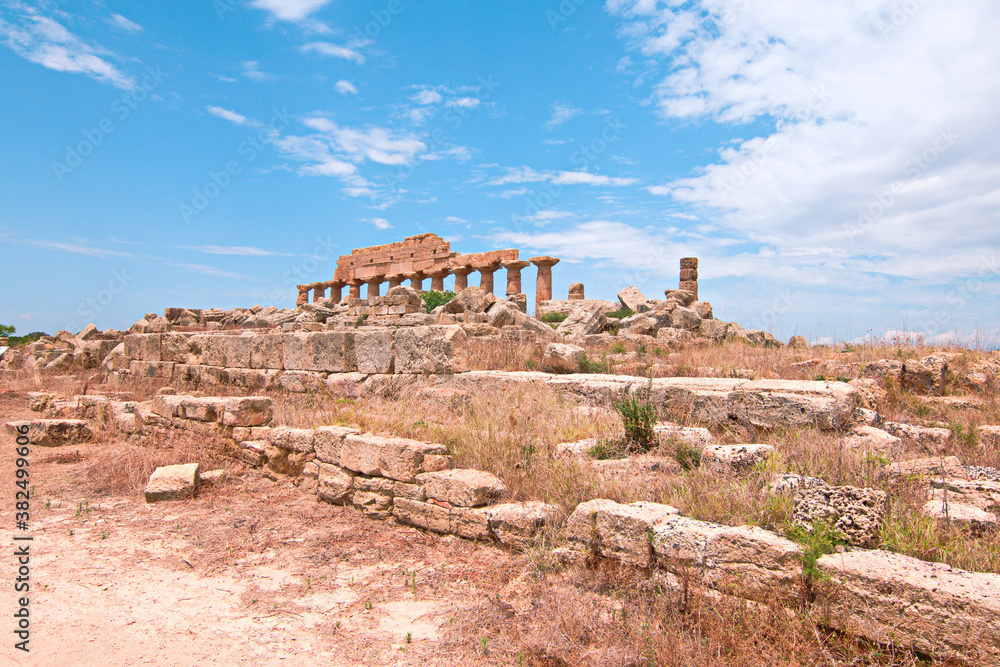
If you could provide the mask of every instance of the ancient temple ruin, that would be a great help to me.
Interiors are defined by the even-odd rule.
[[[532,263],[538,267],[536,287],[536,303],[552,298],[552,266],[559,262],[558,258],[542,256],[521,260],[517,249],[505,249],[469,254],[460,254],[451,250],[449,243],[431,232],[409,237],[400,242],[355,249],[350,254],[339,257],[333,280],[329,281],[298,285],[297,305],[308,304],[311,291],[313,302],[327,297],[339,302],[342,298],[344,286],[349,287],[348,298],[361,298],[361,285],[367,285],[366,298],[379,296],[384,282],[390,289],[408,280],[411,287],[422,291],[425,279],[430,278],[430,290],[443,291],[445,277],[455,275],[455,293],[462,292],[468,285],[468,277],[474,270],[480,273],[479,285],[485,292],[494,293],[494,274],[501,268],[506,270],[506,297],[522,294],[521,271]]]

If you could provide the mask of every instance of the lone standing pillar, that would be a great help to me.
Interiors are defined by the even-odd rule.
[[[522,269],[530,265],[530,262],[525,260],[507,260],[502,262],[502,266],[507,270],[507,281],[506,294],[507,298],[522,292],[521,273]]]
[[[542,301],[552,299],[552,274],[551,267],[558,263],[560,259],[548,256],[531,257],[529,261],[538,267],[536,287],[536,306],[535,313],[537,318],[538,310],[538,304]]]
[[[692,292],[696,301],[698,300],[698,258],[694,257],[680,258],[680,274],[679,289]]]

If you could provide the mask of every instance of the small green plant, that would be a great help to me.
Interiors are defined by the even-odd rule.
[[[618,310],[605,313],[607,318],[618,319],[623,319],[631,316],[635,314],[629,307],[623,307]]]
[[[366,322],[368,318],[368,314],[364,313],[357,318],[354,323],[354,327],[357,328],[361,326]]]
[[[970,425],[966,427],[959,423],[955,422],[951,422],[948,426],[952,433],[952,437],[953,441],[967,447],[973,447],[977,445],[979,441],[979,437],[975,425]]]
[[[537,362],[533,359],[526,359],[525,362],[525,367],[530,371],[536,370],[538,366]]]
[[[595,361],[590,359],[584,354],[579,363],[580,371],[583,373],[610,373],[610,367],[605,360]]]
[[[455,293],[451,291],[445,291],[429,290],[421,293],[421,297],[425,304],[425,309],[427,313],[431,313],[436,307],[446,304],[455,297]]]
[[[481,640],[481,646],[482,654],[485,656],[489,655],[488,654],[488,638],[484,637]]]
[[[371,610],[372,608],[372,604],[370,600],[365,602],[365,609],[367,610]]]
[[[656,356],[663,356],[667,353],[661,348],[657,346],[655,346],[652,351],[652,354]]]
[[[826,381],[826,376],[822,374],[820,374],[815,376],[814,380],[817,381]]]
[[[676,445],[674,455],[680,466],[687,471],[693,470],[699,467],[701,462],[701,451],[694,447],[686,443],[681,442]]]
[[[645,355],[647,352],[647,347],[645,344],[641,344],[636,350],[639,355]]]
[[[551,312],[543,315],[539,318],[541,321],[550,324],[556,324],[560,323],[564,321],[568,318],[569,314],[565,313]]]
[[[406,643],[408,644],[412,642],[412,634],[411,632],[407,632],[406,637]]]
[[[788,538],[800,543],[803,547],[802,563],[803,567],[803,575],[810,581],[817,581],[822,576],[817,567],[817,560],[824,555],[834,553],[839,545],[844,543],[836,531],[828,524],[821,522],[815,522],[811,531],[801,526],[794,526],[785,534]]]
[[[613,440],[602,440],[587,450],[588,456],[600,460],[620,459],[628,456],[630,452],[629,441],[626,439],[617,439]]]
[[[626,349],[623,343],[617,341],[611,348],[610,352],[614,354],[621,354],[626,352]]]
[[[852,379],[842,375],[839,375],[835,378],[837,382],[842,382],[847,383]]]
[[[650,400],[652,385],[652,378],[650,377],[649,384],[645,390],[641,390],[632,395],[623,395],[621,399],[614,403],[614,407],[622,418],[626,439],[646,452],[657,445],[657,437],[653,428],[657,418],[656,407]]]

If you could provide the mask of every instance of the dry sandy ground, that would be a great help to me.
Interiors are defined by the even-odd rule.
[[[464,639],[455,631],[456,617],[499,589],[521,568],[518,558],[496,548],[447,537],[434,536],[387,521],[368,519],[357,510],[320,503],[289,485],[270,481],[251,470],[192,500],[148,505],[136,495],[99,497],[87,490],[84,468],[108,443],[56,449],[34,448],[32,453],[31,580],[31,653],[14,649],[15,564],[13,549],[14,438],[2,432],[0,479],[8,490],[1,493],[0,532],[5,556],[0,559],[0,614],[0,665],[76,666],[103,665],[451,665],[484,664],[476,639]],[[0,400],[0,421],[38,416],[23,408],[24,398]]]

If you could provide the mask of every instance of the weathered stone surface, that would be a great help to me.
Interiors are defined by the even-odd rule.
[[[317,494],[320,499],[333,504],[343,504],[348,501],[353,485],[354,473],[339,466],[319,461],[317,461],[318,473]]]
[[[702,321],[697,312],[690,308],[679,306],[670,312],[670,328],[682,329],[693,332],[699,330]]]
[[[424,502],[426,499],[426,493],[422,485],[395,481],[392,484],[392,496],[397,497],[404,498]]]
[[[713,320],[713,308],[709,302],[695,301],[688,306],[695,311],[702,320]]]
[[[541,317],[547,314],[556,313],[569,315],[576,308],[583,305],[591,306],[595,305],[605,313],[617,310],[621,306],[618,302],[590,299],[581,300],[544,300],[540,302],[536,313],[536,317]]]
[[[258,426],[270,423],[273,413],[272,399],[265,396],[252,396],[248,397],[239,397],[226,399],[225,405],[221,420],[223,425],[235,427]]]
[[[955,456],[933,457],[894,462],[883,467],[881,473],[893,477],[928,476],[960,478],[966,477],[966,473],[959,458]]]
[[[801,335],[793,335],[789,340],[787,344],[789,348],[796,349],[806,349],[809,347],[809,343],[805,337]]]
[[[359,331],[355,336],[355,353],[358,373],[393,373],[394,359],[393,349],[394,333],[390,328],[370,331]]]
[[[878,644],[890,644],[919,651],[941,660],[952,658],[976,665],[1000,665],[1000,575],[968,572],[939,563],[929,563],[908,556],[882,551],[849,551],[820,557],[817,564],[821,577],[813,584],[816,597],[813,615],[823,624],[849,634],[864,637]]]
[[[268,442],[264,448],[265,455],[267,459],[266,463],[265,474],[269,471],[277,475],[283,475],[291,477],[297,477],[301,475],[302,470],[308,459],[306,454],[288,449],[284,447],[274,445]]]
[[[620,291],[617,295],[620,303],[623,308],[627,308],[636,313],[641,313],[652,309],[649,299],[639,290],[635,286],[630,286]]]
[[[173,500],[180,500],[192,497],[199,481],[199,471],[200,465],[195,463],[159,467],[155,469],[148,482],[145,489],[145,500],[149,503]]]
[[[993,480],[974,480],[947,478],[932,478],[930,483],[934,493],[931,497],[945,498],[949,500],[972,505],[993,513],[1000,512],[1000,482]]]
[[[930,499],[922,506],[921,513],[925,516],[941,521],[942,523],[966,526],[974,533],[978,534],[995,531],[998,524],[998,516],[972,504],[957,502],[955,497],[949,497],[939,489],[933,489]]]
[[[393,498],[391,494],[374,491],[354,490],[350,496],[350,503],[355,506],[360,508],[366,515],[377,518],[383,518],[389,516],[391,513],[393,502]]]
[[[268,369],[283,370],[283,352],[284,338],[282,334],[256,334],[250,338],[250,368],[257,369]]]
[[[427,497],[461,507],[476,507],[488,504],[502,496],[507,490],[502,481],[488,472],[471,469],[455,469],[418,474],[415,479],[425,487]]]
[[[864,452],[875,452],[887,454],[895,454],[900,450],[902,443],[901,439],[883,430],[873,426],[863,425],[854,428],[851,433],[841,440],[842,444],[847,448]]]
[[[659,343],[667,345],[673,349],[680,349],[694,341],[694,335],[690,331],[683,329],[671,327],[664,327],[657,331],[656,336]]]
[[[479,313],[486,312],[496,301],[495,295],[477,286],[470,286],[460,292],[444,306],[444,312],[449,313],[457,313],[468,312]]]
[[[286,449],[303,453],[309,453],[314,452],[316,431],[312,429],[291,428],[284,426],[277,427],[252,427],[250,437],[254,440],[265,440],[273,445],[282,447]]]
[[[607,323],[607,319],[601,307],[595,304],[581,305],[574,309],[566,319],[555,330],[557,334],[571,336],[582,336],[599,333]]]
[[[351,372],[357,370],[354,345],[355,332],[324,331],[323,332],[287,333],[283,335],[283,369],[290,370],[336,372]]]
[[[775,473],[772,476],[768,486],[768,493],[793,496],[797,491],[812,488],[824,488],[829,487],[828,483],[821,479],[792,473]]]
[[[487,513],[488,509],[482,508],[452,507],[449,513],[449,532],[456,535],[469,539],[488,541],[492,539],[493,535],[489,526]]]
[[[653,553],[650,537],[653,531],[670,517],[679,513],[677,509],[667,505],[647,502],[638,502],[628,505],[615,504],[598,507],[595,514],[595,528],[599,553],[605,557],[617,559],[625,563],[641,567],[649,567],[653,560]]]
[[[932,453],[944,453],[951,441],[952,433],[949,429],[943,428],[922,427],[909,424],[885,421],[885,431],[897,437],[911,440],[917,444],[925,451]]]
[[[487,312],[488,322],[491,326],[499,329],[505,326],[511,326],[516,324],[520,310],[515,304],[501,300],[492,305]]]
[[[387,439],[366,433],[363,434],[347,434],[344,438],[341,448],[340,461],[340,466],[349,470],[371,476],[381,475],[380,460],[381,450]]]
[[[932,355],[920,360],[911,360],[903,361],[882,359],[868,364],[862,371],[865,377],[875,378],[884,381],[887,376],[904,389],[923,394],[941,394],[946,386],[949,374],[947,363],[939,357]]]
[[[130,360],[137,361],[146,361],[157,362],[162,361],[161,354],[161,334],[155,333],[148,333],[146,334],[130,334],[125,336],[123,340],[125,356]]]
[[[749,472],[757,465],[763,463],[774,449],[772,445],[760,444],[738,444],[734,445],[710,445],[703,448],[701,454],[701,467],[707,471],[716,474],[739,474]]]
[[[361,432],[350,427],[330,426],[322,426],[315,429],[313,444],[316,456],[319,460],[327,463],[339,465],[341,458],[341,451],[344,439],[349,435],[357,435]]]
[[[450,509],[432,503],[422,502],[405,498],[395,498],[392,510],[393,516],[401,523],[437,533],[448,533],[450,528]]]
[[[667,289],[664,293],[668,301],[673,301],[683,306],[688,306],[694,302],[697,297],[696,293],[688,290],[680,289]]]
[[[559,513],[557,507],[541,502],[523,502],[502,504],[489,507],[485,510],[490,531],[501,543],[514,548],[523,549],[533,545],[542,529]]]
[[[551,343],[546,346],[542,360],[542,369],[547,372],[558,373],[574,373],[579,371],[581,362],[586,356],[586,351],[581,347],[576,345],[563,343]]]
[[[385,440],[379,452],[379,466],[380,474],[388,478],[403,482],[413,482],[417,476],[425,471],[423,465],[426,455],[445,455],[446,449],[443,445],[426,443],[418,441],[400,438],[391,438]]]
[[[795,509],[793,515],[793,524],[802,527],[811,532],[820,523],[826,524],[836,531],[848,543],[857,546],[876,546],[879,538],[879,526],[883,516],[887,510],[887,497],[884,491],[872,489],[844,486],[840,487],[823,487],[800,490],[795,493]]]
[[[425,374],[448,374],[462,372],[468,368],[467,351],[468,336],[459,325],[434,325],[402,328],[395,332],[395,372],[400,373]]]
[[[702,319],[699,323],[698,327],[695,332],[699,336],[710,339],[715,342],[720,342],[724,340],[728,334],[729,325],[725,321],[710,319]]]
[[[260,467],[267,461],[266,451],[266,447],[270,444],[266,441],[254,441],[253,440],[240,442],[239,458],[252,467]]]
[[[701,449],[711,444],[714,438],[708,429],[699,427],[684,427],[668,422],[657,422],[652,429],[657,436],[660,445],[666,445],[673,441],[682,443],[697,449]]]
[[[13,436],[26,435],[31,445],[50,447],[55,447],[88,441],[94,436],[86,420],[70,419],[40,419],[6,422],[7,433]]]
[[[227,472],[223,469],[216,469],[199,474],[198,484],[201,486],[217,486],[223,483],[227,480],[228,476]]]

